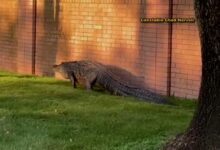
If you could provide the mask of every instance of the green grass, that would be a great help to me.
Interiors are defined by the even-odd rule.
[[[29,76],[18,75],[4,72],[0,72],[0,150],[158,150],[168,139],[185,130],[192,117],[195,106],[195,103],[191,101],[180,101],[172,99],[176,106],[157,105],[139,101],[133,98],[127,98],[116,96],[112,96],[106,93],[100,92],[87,92],[82,89],[73,89],[68,81],[59,81],[52,78],[44,78]]]

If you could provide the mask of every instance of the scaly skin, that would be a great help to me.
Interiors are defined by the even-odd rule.
[[[125,70],[115,66],[105,65],[102,64],[97,62],[85,60],[80,61],[64,62],[59,65],[54,65],[54,71],[59,72],[64,78],[69,79],[70,79],[73,87],[76,88],[77,84],[81,84],[85,86],[87,90],[91,90],[95,84],[97,84],[103,87],[110,92],[115,95],[129,96],[133,96],[146,101],[157,103],[164,104],[168,103],[166,99],[161,96],[146,89],[143,85],[139,83],[138,77],[135,76],[129,72]]]

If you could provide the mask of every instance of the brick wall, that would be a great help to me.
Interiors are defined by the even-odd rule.
[[[17,51],[16,53],[17,43],[17,28],[18,22],[17,24],[18,18],[17,14],[18,10],[18,4],[16,0],[9,1],[5,0],[2,0],[0,4],[0,64],[1,68],[10,70],[11,71],[16,70],[17,66],[16,65],[16,59]],[[3,5],[6,4],[6,6]],[[12,10],[13,8],[13,12]]]
[[[192,98],[197,98],[199,92],[201,73],[201,55],[200,48],[199,35],[197,27],[195,24],[174,24],[173,27],[173,39],[172,72],[172,83],[171,94],[174,95],[181,97]],[[173,9],[174,7],[173,13],[174,17],[193,17],[194,15],[193,1],[191,0],[174,0],[174,2]]]
[[[116,65],[126,69],[139,76],[141,81],[145,82],[150,89],[163,94],[167,94],[168,51],[168,43],[169,39],[168,32],[169,24],[140,24],[140,17],[168,17],[169,7],[168,1],[154,0],[104,0],[101,1],[91,0],[80,1],[82,0],[37,0],[36,61],[36,65],[32,66],[33,19],[33,4],[32,0],[14,0],[8,1],[4,0],[0,5],[0,7],[16,7],[12,10],[10,9],[0,10],[0,15],[5,16],[4,20],[0,22],[0,27],[5,21],[9,23],[5,27],[13,26],[13,30],[5,29],[0,28],[0,68],[18,72],[31,73],[32,67],[35,67],[37,75],[53,76],[52,65],[64,61],[85,59],[96,60],[102,63]],[[197,32],[195,24],[174,24],[173,29],[172,82],[171,94],[183,97],[195,97],[198,93],[200,70],[200,61],[198,35],[194,36]],[[181,17],[181,15],[193,16],[193,4],[185,0],[181,1],[174,0],[174,17]],[[9,38],[11,32],[14,38]],[[191,37],[190,39],[185,37]]]

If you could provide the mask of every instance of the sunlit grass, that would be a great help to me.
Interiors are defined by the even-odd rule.
[[[192,116],[195,105],[192,101],[182,101],[172,100],[177,106],[160,105],[141,102],[133,98],[127,98],[109,95],[108,93],[98,92],[88,92],[82,89],[73,89],[69,82],[56,80],[52,78],[44,78],[12,74],[4,72],[0,72],[0,150],[156,150],[169,138],[184,130],[187,126]]]

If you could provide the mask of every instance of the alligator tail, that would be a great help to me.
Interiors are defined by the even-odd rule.
[[[109,74],[105,72],[103,75],[103,73],[99,74],[97,78],[97,82],[101,85],[106,89],[116,95],[129,96],[137,97],[138,98],[145,101],[157,103],[162,104],[168,104],[168,100],[163,97],[160,95],[152,92],[146,89],[142,89],[134,87],[130,87],[129,85],[124,85],[126,84],[119,82],[121,81],[116,80]]]
[[[151,91],[146,89],[132,89],[134,88],[130,89],[127,90],[129,95],[137,97],[137,98],[151,102],[162,104],[168,104],[168,100],[162,96]]]

